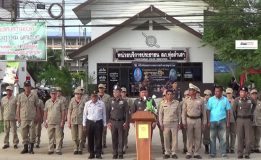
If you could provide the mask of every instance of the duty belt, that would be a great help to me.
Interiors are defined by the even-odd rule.
[[[200,119],[202,117],[200,116],[191,116],[187,115],[188,118],[193,119]]]
[[[124,119],[116,119],[112,118],[109,120],[116,121],[124,121]]]
[[[251,117],[250,115],[246,116],[237,116],[237,118],[248,119],[252,118]]]
[[[94,123],[97,123],[102,121],[102,119],[98,120],[93,120],[87,119],[87,121],[90,121]]]

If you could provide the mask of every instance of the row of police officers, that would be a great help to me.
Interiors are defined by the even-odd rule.
[[[15,150],[19,142],[17,134],[17,122],[21,129],[21,134],[24,147],[21,153],[34,153],[34,144],[38,148],[40,144],[41,130],[42,122],[47,129],[49,142],[48,149],[48,154],[62,154],[61,149],[63,144],[65,120],[71,130],[74,154],[81,154],[87,137],[88,143],[89,159],[96,158],[101,158],[102,150],[107,147],[106,142],[107,127],[111,130],[112,135],[113,159],[122,159],[125,152],[128,147],[128,133],[130,126],[130,118],[132,113],[145,110],[148,97],[148,92],[146,87],[141,87],[139,97],[133,102],[126,95],[126,88],[120,88],[118,85],[114,86],[112,99],[105,91],[105,87],[102,83],[98,85],[98,92],[93,92],[90,97],[84,94],[84,89],[80,87],[76,88],[74,92],[74,96],[68,103],[65,97],[61,96],[61,88],[52,88],[50,91],[51,98],[44,103],[39,98],[31,89],[30,81],[24,82],[24,92],[15,97],[11,94],[13,89],[11,86],[6,87],[7,95],[1,99],[1,110],[5,128],[5,136],[3,149],[9,148],[9,134],[11,129],[13,132],[13,142]],[[152,128],[159,127],[163,153],[163,158],[178,158],[177,154],[178,130],[182,129],[184,147],[183,151],[186,152],[186,158],[189,159],[193,157],[200,159],[202,158],[199,152],[202,141],[205,146],[205,151],[209,154],[210,136],[210,130],[207,124],[209,120],[207,116],[207,102],[212,93],[209,89],[204,91],[204,97],[200,97],[200,89],[191,83],[188,90],[184,92],[184,98],[180,101],[175,99],[176,89],[165,89],[164,95],[157,108],[154,99],[152,103],[157,110],[157,122],[152,123]],[[225,93],[232,107],[229,123],[231,123],[226,131],[226,148],[228,153],[234,153],[235,147],[235,137],[238,136],[238,158],[242,158],[244,152],[247,159],[251,151],[255,152],[259,152],[259,145],[261,120],[261,104],[257,97],[257,90],[252,90],[248,96],[247,88],[241,88],[242,94],[234,100],[232,95],[233,90],[227,89]]]

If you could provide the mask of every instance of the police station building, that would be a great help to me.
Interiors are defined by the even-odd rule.
[[[88,44],[69,55],[72,59],[88,58],[88,74],[96,78],[93,83],[96,84],[102,83],[106,85],[110,94],[113,85],[118,84],[127,88],[129,94],[133,95],[137,94],[139,87],[143,84],[149,84],[153,92],[160,92],[160,89],[169,81],[177,81],[182,90],[186,89],[189,82],[199,85],[202,89],[213,86],[214,80],[214,48],[208,45],[203,45],[202,40],[202,34],[162,11],[154,6],[148,6],[148,7],[122,23],[96,38]]]

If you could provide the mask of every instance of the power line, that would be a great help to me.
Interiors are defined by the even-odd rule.
[[[128,19],[134,17],[132,16],[114,16],[102,17],[96,16],[98,17],[92,17],[91,16],[91,20],[103,20],[120,19]],[[203,16],[207,17],[211,17],[218,16],[214,14],[212,15],[207,15],[203,14],[199,13],[201,14],[191,14],[173,15],[167,15],[175,18],[176,17],[203,17]],[[236,16],[257,15],[261,15],[261,11],[260,13],[241,13],[243,14],[237,13],[219,14],[217,15],[220,16]],[[63,19],[56,19],[44,17],[38,18],[32,18],[26,17],[24,18],[20,18],[16,19],[19,21],[28,20],[61,20]],[[162,15],[157,16],[153,15],[154,16],[144,16],[136,17],[140,19],[145,18],[164,18],[167,16],[160,16]],[[68,17],[70,18],[64,18],[64,20],[80,20],[76,17],[71,17],[73,18]],[[0,18],[0,19],[5,20],[11,19],[9,18]],[[85,20],[89,20],[90,18],[86,18]],[[137,15],[136,13],[134,16]],[[82,18],[83,20],[85,19],[83,18]]]

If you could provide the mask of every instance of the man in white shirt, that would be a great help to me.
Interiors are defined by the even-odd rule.
[[[89,131],[87,132],[88,142],[88,148],[90,155],[87,159],[91,159],[95,158],[94,153],[94,147],[95,145],[95,150],[96,158],[98,159],[102,159],[101,155],[102,147],[102,139],[103,127],[106,126],[106,110],[104,102],[103,103],[100,99],[99,101],[98,98],[97,92],[93,92],[91,95],[91,100],[87,101],[85,104],[83,116],[83,126],[85,131]]]

